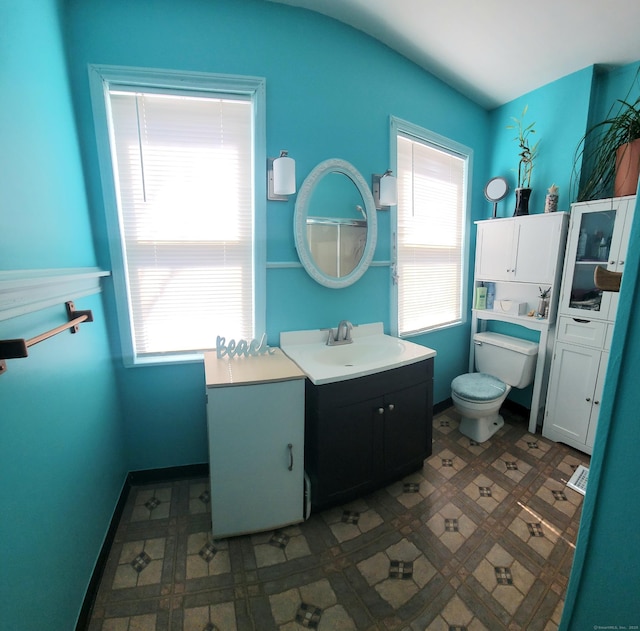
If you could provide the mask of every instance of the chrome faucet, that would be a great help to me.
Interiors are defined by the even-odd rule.
[[[347,320],[341,320],[334,334],[334,329],[329,329],[327,344],[328,346],[348,344],[353,342],[351,335],[351,333],[353,326],[351,322]]]

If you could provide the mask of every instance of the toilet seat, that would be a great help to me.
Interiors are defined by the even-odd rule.
[[[467,373],[454,378],[451,384],[452,390],[460,399],[471,402],[488,402],[499,398],[506,394],[508,386],[501,380],[491,375],[484,373]]]

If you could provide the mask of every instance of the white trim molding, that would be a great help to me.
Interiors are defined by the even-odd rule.
[[[0,321],[27,314],[72,300],[97,293],[102,291],[100,279],[109,276],[110,272],[95,268],[63,268],[55,269],[0,271]]]

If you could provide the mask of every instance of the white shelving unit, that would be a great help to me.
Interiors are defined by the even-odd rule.
[[[541,414],[545,396],[550,362],[548,358],[552,343],[569,217],[567,213],[547,213],[508,218],[477,221],[477,234],[474,289],[490,281],[495,287],[494,309],[473,309],[470,348],[469,370],[474,371],[474,354],[473,333],[487,329],[488,321],[498,321],[511,323],[539,332],[539,349],[534,379],[529,426],[529,431],[535,433]],[[547,319],[501,312],[499,307],[509,300],[513,303],[526,303],[526,314],[537,309],[540,287],[551,289],[549,296],[549,311]]]
[[[598,290],[595,286],[594,271],[600,265],[610,271],[623,272],[636,199],[635,195],[573,204],[565,267],[559,300],[557,334],[554,348],[549,389],[542,434],[552,440],[565,443],[588,454],[592,451],[598,420],[601,395],[606,373],[618,302],[618,293]]]

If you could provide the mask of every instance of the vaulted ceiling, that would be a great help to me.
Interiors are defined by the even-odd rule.
[[[622,65],[640,60],[640,0],[461,0],[270,0],[274,2],[310,9],[341,21],[376,38],[487,108],[493,108],[548,83],[593,64]]]

